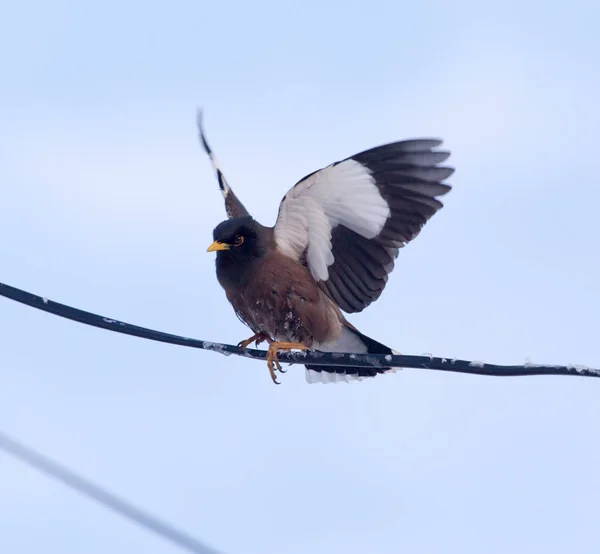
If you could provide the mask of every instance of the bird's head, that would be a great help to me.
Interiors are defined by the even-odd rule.
[[[250,216],[232,218],[224,221],[217,226],[213,232],[213,237],[214,241],[208,248],[208,252],[217,252],[217,261],[228,261],[234,263],[241,263],[255,259],[261,256],[265,251],[264,228]]]

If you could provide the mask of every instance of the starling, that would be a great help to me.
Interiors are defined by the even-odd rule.
[[[359,312],[378,299],[385,287],[400,249],[415,238],[426,223],[443,205],[438,198],[452,190],[444,181],[454,172],[453,168],[440,165],[450,156],[449,152],[437,150],[443,141],[435,139],[413,139],[394,142],[366,150],[311,173],[296,183],[286,194],[280,204],[277,221],[273,227],[263,226],[251,216],[229,186],[206,139],[199,113],[198,124],[201,141],[213,164],[224,200],[228,218],[215,228],[208,252],[216,252],[216,276],[239,319],[252,330],[253,336],[239,343],[242,348],[266,341],[268,345],[267,364],[273,382],[278,384],[276,371],[283,372],[276,352],[296,349],[326,352],[392,354],[396,352],[357,330],[342,314]],[[308,383],[345,381],[372,377],[393,369],[384,367],[346,367],[305,365]]]

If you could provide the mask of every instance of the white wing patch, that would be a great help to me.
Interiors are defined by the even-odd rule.
[[[331,232],[338,225],[343,225],[368,239],[374,238],[381,232],[391,212],[387,203],[381,194],[368,168],[351,158],[335,165],[331,165],[313,174],[290,190],[281,205],[280,212],[275,228],[275,240],[280,251],[297,260],[307,249],[307,261],[312,274],[318,280],[327,280],[329,276],[328,267],[333,264],[334,258],[331,249]]]

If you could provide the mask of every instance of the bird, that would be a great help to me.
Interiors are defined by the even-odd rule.
[[[304,351],[383,354],[399,354],[392,349],[360,332],[344,315],[360,312],[379,299],[394,268],[400,250],[418,236],[424,226],[444,205],[439,199],[453,188],[444,181],[454,173],[454,168],[442,165],[450,155],[449,151],[437,149],[444,141],[434,138],[406,139],[373,147],[309,173],[288,190],[281,200],[275,226],[264,226],[252,217],[230,187],[207,140],[203,125],[202,110],[196,114],[199,138],[212,164],[224,201],[227,217],[213,229],[213,241],[206,251],[216,253],[216,277],[236,315],[254,334],[237,344],[241,348],[268,342],[267,365],[272,381],[280,385],[277,373],[285,373],[277,357],[278,352],[297,350]],[[339,367],[306,364],[305,378],[310,384],[360,380],[395,370],[391,367]]]

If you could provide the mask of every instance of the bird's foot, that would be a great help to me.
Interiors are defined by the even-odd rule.
[[[308,348],[301,343],[293,342],[281,342],[275,341],[270,343],[267,353],[267,364],[272,379],[275,384],[281,384],[277,380],[275,370],[285,373],[280,364],[277,357],[277,353],[280,349],[281,351],[297,349],[300,350],[308,350]]]
[[[252,342],[255,342],[256,347],[262,343],[262,342],[267,341],[271,342],[270,337],[264,333],[260,332],[253,335],[253,336],[246,340],[239,342],[237,346],[243,349],[247,348]]]

